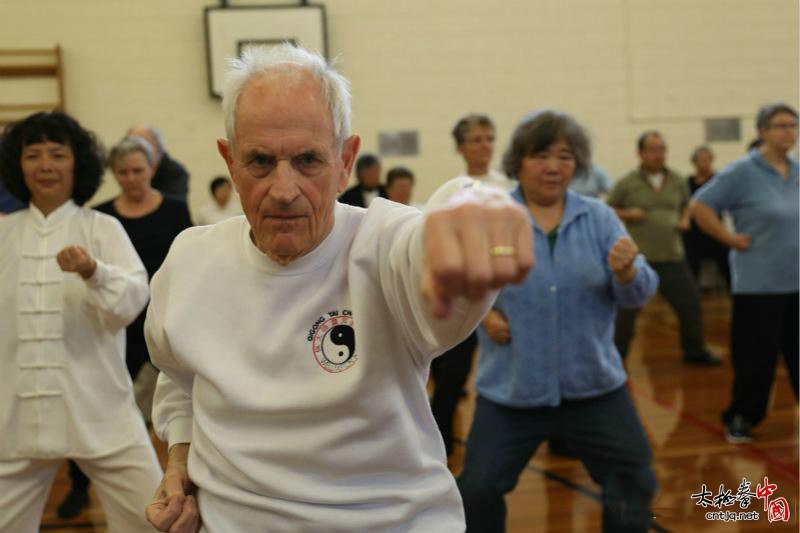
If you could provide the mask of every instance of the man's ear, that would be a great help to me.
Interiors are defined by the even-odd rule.
[[[360,137],[357,135],[352,135],[344,141],[341,153],[343,168],[338,185],[337,190],[339,193],[347,187],[354,163],[360,147]]]
[[[229,173],[233,181],[237,191],[239,191],[238,187],[237,178],[235,175],[233,167],[233,159],[232,146],[229,140],[220,137],[217,141],[217,148],[219,153],[225,162]]]

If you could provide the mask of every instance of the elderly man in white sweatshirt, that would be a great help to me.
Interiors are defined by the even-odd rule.
[[[349,83],[319,56],[287,44],[269,50],[252,47],[230,65],[223,100],[227,138],[217,142],[240,196],[245,216],[185,231],[176,239],[160,271],[154,276],[145,332],[153,361],[162,371],[156,392],[154,419],[158,434],[170,445],[168,468],[146,516],[159,531],[210,531],[330,532],[377,531],[460,532],[465,528],[462,504],[429,405],[425,387],[430,360],[471,333],[493,302],[497,288],[524,279],[534,262],[529,218],[504,192],[478,186],[464,178],[447,183],[435,194],[426,213],[378,198],[367,210],[337,203],[335,195],[345,187],[361,141],[351,133]]]

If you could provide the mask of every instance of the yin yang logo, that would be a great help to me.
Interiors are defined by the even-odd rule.
[[[322,342],[322,352],[324,357],[333,364],[344,364],[355,355],[355,333],[353,328],[349,325],[336,325],[327,331]]]
[[[312,350],[316,361],[323,370],[333,373],[341,372],[353,366],[357,360],[356,336],[352,314],[348,311],[329,312],[326,317],[321,317],[316,323],[309,338],[312,342]]]

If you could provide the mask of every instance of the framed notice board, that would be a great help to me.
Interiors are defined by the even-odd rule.
[[[249,44],[259,44],[267,46],[274,46],[287,41],[320,53],[326,58],[328,57],[325,9],[323,5],[268,5],[264,6],[245,6],[209,7],[205,8],[205,28],[209,92],[213,97],[220,98],[223,79],[227,59],[239,56],[243,48]]]

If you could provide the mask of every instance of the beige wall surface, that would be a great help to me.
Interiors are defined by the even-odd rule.
[[[721,164],[740,156],[753,134],[753,118],[759,104],[773,99],[798,104],[798,4],[796,0],[510,0],[494,2],[475,0],[401,0],[327,0],[326,4],[330,55],[341,57],[340,68],[353,83],[354,130],[363,137],[363,150],[377,152],[378,131],[417,130],[421,148],[418,156],[385,158],[384,169],[399,163],[411,167],[419,177],[415,199],[423,202],[436,187],[462,170],[462,162],[455,152],[449,132],[458,116],[469,111],[487,112],[495,118],[499,134],[494,164],[498,164],[511,129],[524,113],[542,107],[556,107],[572,113],[593,133],[595,160],[616,178],[635,164],[634,140],[644,128],[661,128],[670,147],[669,162],[679,171],[689,171],[689,151],[704,140],[703,119],[711,117],[741,117],[743,140],[712,145]],[[118,140],[132,122],[149,121],[163,129],[169,152],[188,167],[192,176],[190,204],[194,210],[208,201],[207,183],[226,169],[216,152],[215,139],[223,134],[220,103],[208,96],[203,9],[217,3],[201,0],[0,0],[0,48],[63,47],[67,111],[97,133],[108,147]],[[106,199],[118,191],[109,176],[96,199]],[[0,83],[0,92],[35,90],[27,86]]]

